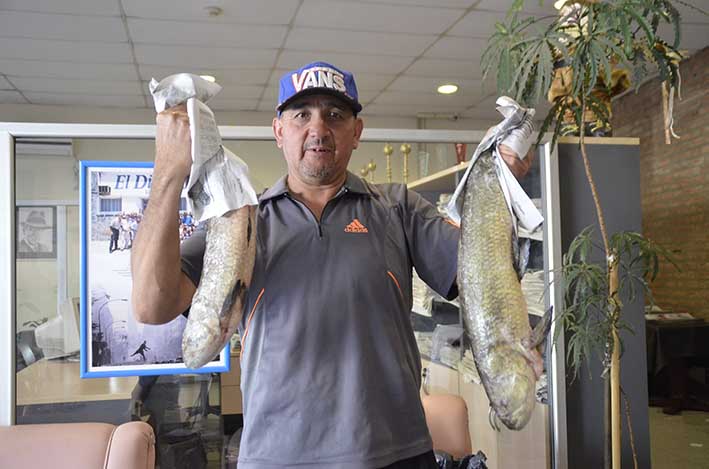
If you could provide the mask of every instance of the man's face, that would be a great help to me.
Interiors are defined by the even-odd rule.
[[[282,149],[287,163],[289,178],[294,177],[307,185],[323,185],[336,182],[344,176],[353,150],[357,148],[363,127],[362,120],[355,117],[348,105],[337,98],[327,95],[312,95],[299,98],[283,110],[280,117],[274,118],[273,127],[278,147]]]

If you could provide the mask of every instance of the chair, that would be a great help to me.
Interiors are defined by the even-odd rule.
[[[462,397],[450,394],[435,394],[431,395],[422,395],[421,399],[425,413],[426,422],[433,442],[433,449],[449,454],[455,458],[460,459],[472,453],[471,437],[469,431],[467,406]]]
[[[129,422],[117,426],[104,423],[73,423],[20,425],[0,427],[0,468],[43,469],[47,468],[62,469],[155,469],[155,441],[152,428],[144,422]]]

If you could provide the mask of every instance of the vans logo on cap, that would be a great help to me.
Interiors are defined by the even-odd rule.
[[[347,94],[344,79],[344,75],[336,70],[326,67],[317,66],[304,70],[299,74],[294,72],[291,77],[296,93],[309,88],[329,88]]]

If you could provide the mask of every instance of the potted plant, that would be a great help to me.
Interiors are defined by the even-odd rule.
[[[552,146],[561,135],[578,134],[586,176],[591,189],[603,245],[605,265],[600,266],[590,263],[591,238],[589,230],[584,230],[573,242],[564,258],[562,275],[566,292],[564,310],[560,316],[568,334],[568,359],[574,372],[597,350],[604,358],[603,364],[610,377],[610,400],[611,430],[612,468],[620,468],[620,355],[622,348],[618,332],[624,326],[620,293],[638,283],[649,293],[648,285],[657,273],[658,257],[667,257],[668,252],[637,233],[618,233],[609,237],[585,147],[584,135],[610,135],[611,97],[629,86],[631,80],[637,87],[653,66],[670,91],[669,97],[679,85],[680,16],[675,5],[687,3],[677,0],[559,0],[554,5],[560,13],[541,18],[519,18],[523,0],[515,0],[504,23],[498,23],[482,56],[483,77],[494,76],[499,94],[511,96],[524,105],[535,107],[543,97],[548,97],[551,106],[540,128],[538,144],[547,132],[552,132]],[[658,35],[658,28],[664,23],[670,24],[674,34],[671,42],[663,41]]]

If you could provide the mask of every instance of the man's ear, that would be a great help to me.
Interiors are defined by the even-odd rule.
[[[274,135],[276,139],[277,147],[282,149],[282,140],[283,126],[280,119],[277,115],[273,120],[272,125]]]
[[[359,118],[356,118],[355,128],[354,143],[353,147],[354,149],[358,148],[359,143],[363,129],[364,125],[362,119],[358,117]]]

